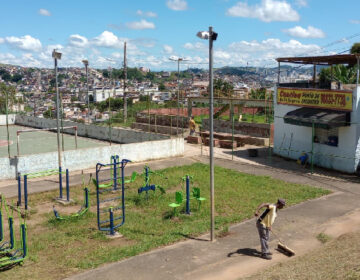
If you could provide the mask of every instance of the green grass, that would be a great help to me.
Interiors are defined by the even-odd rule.
[[[259,123],[268,123],[269,121],[266,117],[266,115],[262,113],[260,113],[252,115],[253,114],[242,114],[242,122]],[[194,119],[197,124],[201,124],[202,123],[202,119],[207,119],[208,117],[208,115],[203,115],[199,116],[195,116]],[[218,119],[228,121],[230,120],[230,116],[228,115],[223,115]],[[236,115],[234,117],[235,122],[238,122],[239,117],[240,116]],[[273,116],[270,116],[270,123],[273,123]]]
[[[319,233],[316,237],[320,242],[324,244],[325,243],[329,241],[330,239],[331,241],[331,237],[328,235],[324,233]]]
[[[144,185],[143,177],[139,176],[126,190],[126,223],[118,230],[125,238],[109,240],[97,229],[95,206],[95,190],[91,185],[91,211],[79,219],[70,219],[66,221],[58,221],[54,219],[50,203],[58,192],[48,192],[29,196],[30,207],[42,209],[32,216],[28,226],[29,236],[29,258],[23,267],[16,267],[11,270],[1,273],[7,279],[59,279],[85,269],[93,268],[105,263],[121,260],[155,248],[173,243],[191,236],[198,236],[209,231],[209,166],[199,163],[188,166],[171,167],[160,172],[169,179],[156,175],[152,175],[150,183],[160,185],[166,189],[166,194],[161,194],[158,190],[154,193],[150,193],[148,201],[144,194],[138,195],[137,188]],[[215,166],[215,207],[216,211],[215,224],[218,237],[227,235],[229,225],[252,217],[255,208],[262,202],[275,202],[278,197],[285,198],[290,206],[305,200],[314,198],[330,193],[326,190],[298,184],[287,183],[264,176],[255,176],[241,173]],[[180,208],[176,217],[172,217],[172,209],[167,205],[175,200],[175,191],[185,191],[184,183],[180,180],[186,173],[194,176],[191,186],[200,188],[202,197],[207,197],[199,210],[196,201],[191,200],[192,216],[184,215],[185,202]],[[81,205],[83,192],[81,186],[71,189],[71,196]],[[44,212],[45,202],[49,210]]]

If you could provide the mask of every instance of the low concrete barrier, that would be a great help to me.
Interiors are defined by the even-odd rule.
[[[15,114],[9,114],[8,117],[8,121],[9,125],[11,125],[15,124],[15,120],[16,116]],[[0,126],[5,125],[6,125],[6,115],[0,115]]]
[[[119,155],[120,159],[128,159],[134,162],[139,162],[164,158],[180,156],[184,155],[184,139],[180,138],[169,139],[154,141],[149,141],[140,143],[122,144],[116,144],[111,146],[65,151],[62,155],[63,168],[67,168],[71,171],[86,169],[90,168],[94,168],[97,162],[108,163],[111,155]],[[15,178],[18,172],[25,173],[36,172],[44,170],[58,168],[57,152],[51,152],[17,157],[13,158],[0,158],[0,179],[8,179]]]
[[[169,136],[160,134],[151,133],[124,128],[111,128],[111,134],[109,128],[105,126],[99,126],[88,124],[84,124],[68,121],[64,121],[62,126],[77,126],[79,136],[87,137],[96,139],[101,140],[109,141],[111,136],[111,141],[117,143],[134,143],[146,141],[160,140],[169,138]],[[57,126],[56,120],[43,118],[40,118],[22,115],[16,115],[15,124],[27,126],[37,128],[53,128]],[[68,130],[67,133],[71,134],[75,133],[71,130]]]

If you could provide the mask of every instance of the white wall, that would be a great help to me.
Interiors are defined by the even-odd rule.
[[[169,136],[130,129],[124,128],[111,128],[111,138],[113,142],[122,143],[132,143],[155,140],[165,139],[169,138]],[[78,130],[78,135],[81,136],[88,137],[101,140],[109,141],[109,128],[104,126],[100,126],[85,124],[78,123],[69,121],[64,121],[63,124],[64,127],[69,126],[77,126]],[[38,128],[52,128],[56,127],[56,120],[43,118],[38,118],[30,116],[21,115],[17,115],[15,123],[21,125],[33,127]],[[72,134],[75,132],[72,130],[65,131]]]
[[[350,173],[355,173],[360,154],[360,126],[357,124],[351,124],[351,126],[339,128],[339,140],[337,148],[329,145],[314,143],[314,155],[313,160],[315,165]],[[274,97],[274,108],[275,112],[274,127],[274,153],[286,157],[294,159],[298,159],[302,152],[306,152],[311,160],[312,138],[312,128],[308,127],[288,124],[284,123],[283,117],[289,112],[297,109],[301,107],[277,104],[276,100],[277,96],[277,88],[275,88]],[[360,123],[360,112],[359,108],[360,87],[358,90],[354,89],[353,94],[353,111],[351,114],[351,122]],[[289,148],[295,151],[288,151]]]
[[[96,163],[109,163],[110,155],[119,155],[120,159],[128,159],[134,162],[139,162],[171,157],[182,156],[184,153],[184,139],[180,138],[173,138],[171,139],[128,144],[118,144],[110,146],[66,151],[62,155],[63,169],[68,168],[70,172],[73,171],[91,168],[95,169]],[[18,158],[0,158],[0,179],[6,179],[15,178],[17,172],[25,173],[36,172],[45,170],[58,168],[57,152],[46,153],[22,156]]]
[[[9,125],[11,125],[15,124],[15,118],[16,114],[9,114],[8,117],[8,121]],[[6,115],[0,115],[0,125],[6,125]]]

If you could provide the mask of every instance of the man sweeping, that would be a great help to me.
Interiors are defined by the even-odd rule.
[[[259,234],[261,246],[261,257],[268,260],[272,260],[272,253],[270,252],[268,244],[271,228],[276,218],[278,209],[282,209],[285,205],[285,200],[280,198],[279,198],[276,204],[264,203],[260,204],[257,208],[255,212],[255,216],[258,217],[256,224]],[[262,208],[266,208],[264,212],[259,216],[259,212]]]

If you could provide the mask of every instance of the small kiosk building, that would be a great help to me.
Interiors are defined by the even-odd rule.
[[[307,158],[308,163],[349,173],[359,172],[360,146],[360,98],[359,75],[359,57],[351,54],[311,57],[300,57],[278,58],[279,70],[278,84],[274,92],[274,153],[292,159]],[[357,65],[357,71],[356,84],[348,85],[342,85],[338,83],[329,83],[324,86],[316,80],[316,69],[317,65],[333,66],[339,64],[344,64],[352,66]],[[280,83],[280,62],[285,63],[308,64],[314,65],[314,73],[312,81],[297,83]]]

